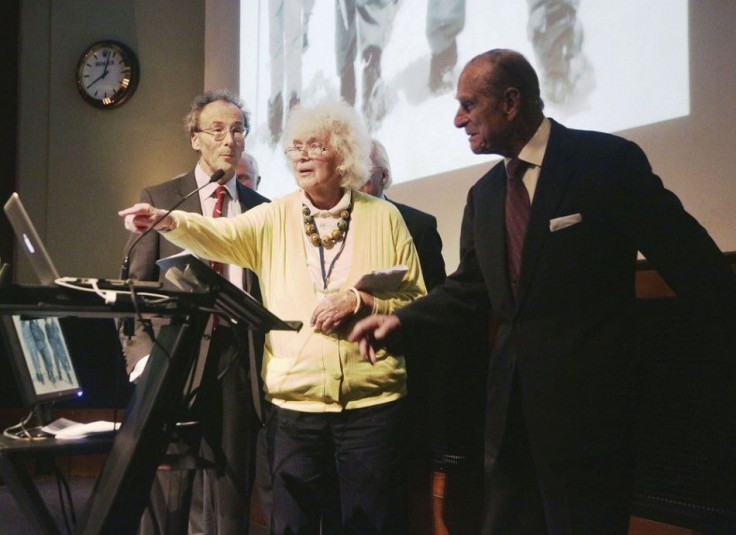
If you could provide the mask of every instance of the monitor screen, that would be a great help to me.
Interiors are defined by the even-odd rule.
[[[75,371],[60,320],[52,317],[34,318],[17,315],[2,316],[3,336],[5,340],[9,358],[17,380],[22,402],[29,407],[42,403],[78,397],[82,395],[82,389]]]

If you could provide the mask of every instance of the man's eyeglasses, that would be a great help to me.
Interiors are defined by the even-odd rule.
[[[194,131],[196,132],[206,133],[212,135],[215,141],[220,141],[224,140],[228,132],[230,133],[235,141],[243,141],[249,132],[244,126],[233,126],[228,129],[223,127],[214,127],[207,129],[198,129]]]
[[[317,143],[311,143],[311,144],[300,146],[292,146],[285,149],[284,154],[292,161],[297,161],[301,159],[303,153],[306,153],[307,157],[311,159],[317,159],[323,156],[324,153],[328,151],[330,147],[323,146]]]

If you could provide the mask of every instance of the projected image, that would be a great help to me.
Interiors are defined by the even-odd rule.
[[[32,380],[35,393],[39,395],[79,388],[79,385],[59,322],[57,318],[23,319],[14,315],[13,320],[28,370]]]
[[[288,110],[301,102],[310,104],[326,96],[342,98],[360,110],[372,133],[388,148],[395,184],[445,172],[483,162],[469,151],[465,137],[452,126],[456,107],[454,92],[459,69],[473,56],[491,48],[513,48],[525,54],[539,73],[546,114],[572,127],[618,131],[689,114],[687,0],[653,0],[647,3],[647,17],[642,16],[638,1],[598,2],[583,0],[241,0],[241,95],[252,113],[253,126],[245,147],[258,160],[263,180],[259,190],[273,198],[296,189],[279,142]],[[668,89],[663,99],[662,84]]]

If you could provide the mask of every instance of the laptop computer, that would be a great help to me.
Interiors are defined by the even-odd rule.
[[[33,269],[41,284],[46,285],[54,285],[56,280],[61,279],[65,282],[88,288],[96,288],[102,290],[109,290],[130,291],[130,281],[115,279],[101,279],[65,277],[60,276],[34,226],[18,194],[13,193],[4,206],[5,213]],[[163,285],[157,281],[135,281],[133,285],[136,290],[143,290],[160,289]]]
[[[59,278],[59,274],[50,257],[17,193],[13,193],[4,206],[4,210],[17,238],[41,284],[46,285],[52,285]]]

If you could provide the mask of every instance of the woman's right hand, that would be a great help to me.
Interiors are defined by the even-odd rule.
[[[356,310],[360,308],[360,304],[356,304],[356,300],[360,295],[349,290],[329,295],[319,303],[313,312],[310,321],[310,325],[316,329],[325,333],[332,333],[340,326],[346,317],[353,316]]]
[[[124,225],[127,230],[138,233],[143,233],[155,224],[156,230],[172,230],[175,225],[175,220],[170,214],[159,221],[159,218],[167,212],[164,210],[158,209],[147,203],[138,203],[117,213],[124,218]]]

